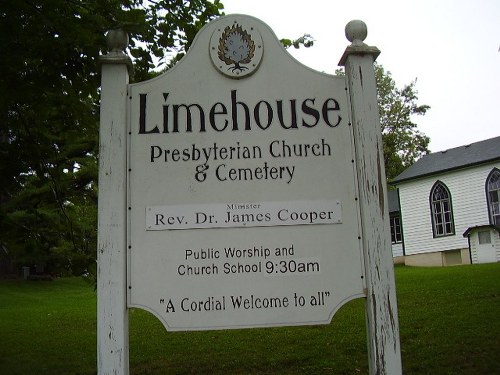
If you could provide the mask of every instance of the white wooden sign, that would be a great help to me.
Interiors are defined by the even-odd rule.
[[[315,72],[293,60],[282,48],[270,28],[252,17],[233,15],[216,20],[202,29],[187,56],[174,68],[152,81],[127,85],[131,62],[124,52],[129,38],[120,29],[108,33],[109,53],[101,57],[102,75],[99,175],[99,203],[97,303],[98,374],[128,374],[128,307],[139,307],[154,313],[169,330],[199,330],[329,323],[337,309],[352,298],[366,297],[367,337],[370,374],[402,374],[398,320],[389,228],[384,168],[373,63],[380,51],[363,43],[368,31],[363,21],[351,21],[346,27],[346,36],[350,42],[338,64],[345,66],[346,79]]]
[[[189,52],[177,66],[153,80],[129,86],[128,219],[129,275],[129,306],[143,308],[155,314],[169,330],[197,330],[329,323],[335,312],[347,301],[364,295],[364,275],[352,130],[344,78],[323,74],[307,68],[290,57],[268,26],[254,18],[236,15],[222,18],[207,25],[198,35]]]

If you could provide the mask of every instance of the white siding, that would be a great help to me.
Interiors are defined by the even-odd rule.
[[[500,168],[500,163],[497,162],[432,176],[419,179],[414,181],[404,182],[398,185],[400,197],[401,214],[403,226],[406,255],[456,249],[468,248],[468,240],[462,236],[465,230],[472,226],[489,224],[485,185],[487,176],[494,167]],[[455,229],[455,235],[437,238],[433,236],[429,197],[431,188],[439,180],[446,185],[451,195]]]
[[[392,244],[392,249],[393,257],[398,257],[403,256],[403,247],[401,243],[397,243],[399,244]]]
[[[496,250],[497,260],[497,262],[500,262],[500,233],[496,231],[492,231],[492,238],[493,244]]]
[[[478,253],[477,249],[478,245],[478,236],[474,233],[470,235],[469,246],[470,244],[470,253],[471,263],[473,264],[477,264],[478,262]]]

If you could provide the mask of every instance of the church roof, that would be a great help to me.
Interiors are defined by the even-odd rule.
[[[394,185],[402,182],[419,178],[431,175],[464,168],[481,164],[497,160],[500,160],[500,136],[443,151],[428,154],[424,156],[396,177],[391,183]]]

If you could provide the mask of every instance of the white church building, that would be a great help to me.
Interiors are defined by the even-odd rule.
[[[425,155],[393,180],[391,184],[394,189],[389,191],[389,207],[391,223],[392,246],[395,262],[413,266],[444,266],[460,264],[500,262],[500,136],[452,149]]]

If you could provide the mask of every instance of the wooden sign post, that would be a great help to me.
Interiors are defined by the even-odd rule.
[[[348,88],[351,105],[352,123],[354,134],[362,229],[363,251],[365,262],[366,288],[366,312],[368,332],[368,346],[370,374],[402,374],[400,351],[399,328],[394,273],[391,246],[385,170],[384,166],[383,149],[377,101],[377,91],[373,64],[380,51],[375,47],[370,47],[363,42],[367,34],[366,25],[361,21],[352,21],[346,25],[346,36],[352,43],[346,50],[339,63],[345,67]]]
[[[125,52],[127,36],[117,30],[108,35],[111,52],[103,57],[100,148],[98,260],[98,374],[128,374],[128,308],[142,308],[156,315],[168,330],[179,331],[329,324],[338,309],[352,299],[366,297],[370,374],[401,374],[398,323],[383,160],[373,63],[379,51],[363,44],[367,27],[360,21],[350,22],[345,33],[351,42],[340,62],[346,69],[346,78],[316,72],[297,62],[285,51],[271,29],[259,20],[243,15],[229,15],[209,23],[198,34],[189,52],[174,68],[152,80],[128,85],[130,61]]]
[[[110,51],[107,55],[100,57],[102,68],[99,158],[98,232],[97,267],[97,322],[98,374],[103,375],[127,375],[129,371],[129,360],[128,311],[126,302],[127,286],[126,209],[127,183],[126,162],[127,158],[126,143],[126,118],[127,88],[129,81],[129,72],[132,67],[130,58],[123,52],[128,44],[128,35],[119,30],[113,30],[108,33],[107,40]]]

